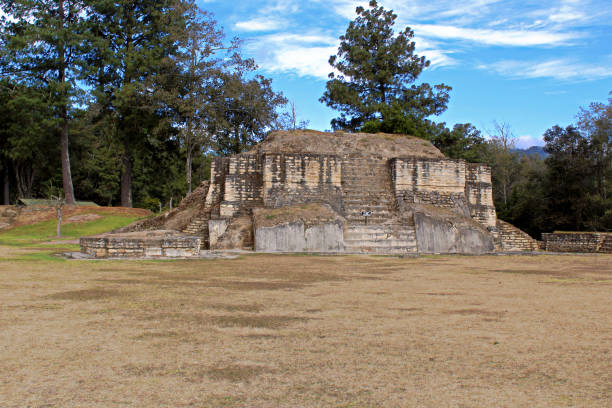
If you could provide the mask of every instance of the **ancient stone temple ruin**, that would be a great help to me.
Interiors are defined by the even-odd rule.
[[[257,251],[377,253],[387,254],[460,253],[478,254],[499,251],[537,251],[537,242],[521,231],[497,219],[492,196],[491,173],[489,166],[447,158],[428,141],[402,135],[331,133],[308,131],[274,132],[263,142],[248,152],[228,157],[215,158],[211,165],[211,178],[196,190],[197,200],[190,196],[173,214],[131,226],[129,231],[157,228],[180,230],[186,234],[201,237],[203,249],[252,249]]]

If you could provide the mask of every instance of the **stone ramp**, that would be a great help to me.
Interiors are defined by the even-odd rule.
[[[539,247],[538,242],[526,233],[510,224],[498,219],[497,222],[497,228],[499,232],[500,249],[503,251],[538,251]]]

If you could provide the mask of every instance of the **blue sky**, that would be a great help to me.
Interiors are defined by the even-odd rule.
[[[556,124],[564,126],[574,122],[578,108],[594,101],[606,101],[612,88],[612,2],[608,0],[544,0],[510,1],[480,0],[471,1],[441,0],[382,1],[378,3],[397,13],[396,32],[409,25],[414,31],[418,54],[426,56],[432,63],[419,79],[430,84],[444,83],[453,87],[448,110],[435,120],[449,124],[470,122],[483,131],[493,130],[493,121],[509,123],[517,139],[517,145],[524,147],[542,143],[541,136],[545,130]],[[238,36],[244,40],[243,53],[254,58],[262,73],[274,79],[274,88],[293,100],[299,117],[310,121],[309,128],[325,130],[330,128],[330,120],[337,115],[318,101],[322,94],[330,67],[327,63],[329,56],[336,53],[339,35],[343,34],[358,5],[367,6],[367,1],[337,0],[296,1],[292,0],[254,0],[248,1],[200,0],[200,7],[212,12],[229,37]]]

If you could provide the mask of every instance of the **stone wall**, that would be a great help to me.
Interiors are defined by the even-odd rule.
[[[230,217],[242,210],[263,205],[262,198],[262,167],[261,156],[257,155],[248,155],[244,154],[230,157],[224,185],[224,200],[221,204],[220,211],[220,217]]]
[[[612,253],[612,233],[584,232],[579,233],[543,233],[542,237],[546,251],[557,252],[601,253]]]
[[[325,202],[330,204],[334,209],[339,210],[342,204],[341,180],[342,160],[336,156],[326,155],[300,154],[266,154],[264,159],[263,178],[263,200],[266,208],[277,208],[285,206],[313,202]]]
[[[230,158],[226,157],[218,157],[211,160],[211,170],[210,185],[206,199],[206,205],[209,209],[220,203],[224,196],[225,178],[229,170],[229,166]]]
[[[487,227],[496,227],[496,212],[493,201],[493,194],[491,178],[491,170],[489,166],[482,164],[468,163],[466,166],[466,177],[465,194],[470,212],[471,217]]]
[[[227,219],[219,219],[215,220],[208,220],[209,246],[211,248],[216,248],[218,242],[221,236],[226,232],[229,222]]]
[[[418,252],[422,254],[443,254],[447,253],[478,254],[492,253],[496,250],[493,237],[482,225],[468,217],[457,214],[452,210],[425,205],[418,205],[414,212],[414,219]]]
[[[400,210],[415,204],[431,204],[439,207],[450,208],[464,215],[470,215],[465,197],[466,175],[466,163],[462,160],[407,158],[397,158],[391,160],[391,171],[395,196]]]
[[[157,258],[198,257],[200,249],[201,237],[178,235],[173,232],[157,231],[151,232],[104,235],[80,238],[80,242],[81,252],[96,258]]]
[[[344,252],[343,231],[343,227],[340,221],[315,225],[307,227],[301,220],[297,222],[287,223],[269,227],[261,227],[255,226],[255,250],[263,252]]]

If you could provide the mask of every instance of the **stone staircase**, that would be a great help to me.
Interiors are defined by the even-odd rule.
[[[362,253],[408,254],[417,252],[416,234],[412,219],[400,221],[394,200],[390,170],[387,160],[383,159],[363,158],[352,158],[343,163],[342,174],[342,182],[344,213],[347,223],[344,232],[344,243],[346,252]],[[367,217],[362,216],[363,211],[371,212],[371,216]]]
[[[344,210],[345,217],[350,224],[365,224],[365,218],[361,215],[362,211],[371,211],[372,215],[367,220],[368,224],[379,224],[389,220],[396,214],[390,171],[387,161],[361,158],[352,158],[350,163],[344,162],[342,170],[342,183]]]
[[[503,251],[537,251],[540,249],[537,241],[529,236],[528,234],[508,223],[498,219],[497,222],[497,228],[499,232],[500,248]]]
[[[370,253],[393,254],[417,254],[417,248],[416,235],[414,225],[400,224],[370,224],[366,225],[350,225],[345,228],[344,235],[344,239],[345,251],[351,253]]]
[[[206,249],[209,244],[209,237],[208,222],[210,219],[210,214],[208,212],[202,215],[194,217],[186,227],[181,232],[191,235],[198,236],[202,237],[201,245],[201,249]]]

